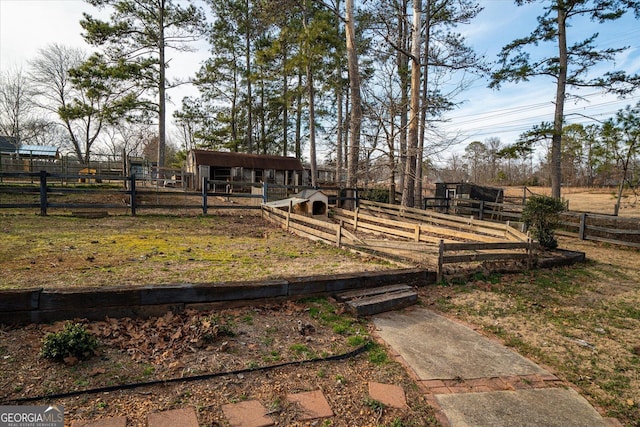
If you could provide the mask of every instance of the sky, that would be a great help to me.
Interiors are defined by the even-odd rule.
[[[469,89],[458,96],[459,107],[445,116],[449,121],[441,125],[450,133],[461,134],[460,143],[453,149],[461,152],[468,143],[497,137],[505,144],[513,143],[521,133],[544,121],[552,122],[555,87],[552,80],[539,76],[528,82],[516,84],[506,83],[499,91],[487,88],[488,79],[481,79],[472,83]],[[0,0],[0,71],[28,68],[28,60],[34,58],[40,49],[53,42],[91,50],[82,38],[79,22],[83,12],[98,15],[97,9],[80,0]],[[538,2],[516,8],[512,0],[478,0],[484,9],[472,24],[457,27],[471,46],[488,61],[495,61],[502,46],[516,38],[528,35],[536,27],[536,18],[542,9]],[[602,47],[618,47],[622,45],[631,47],[616,59],[615,64],[604,65],[598,72],[621,69],[631,73],[640,73],[640,26],[631,13],[613,24],[597,25],[588,21],[575,22],[568,32],[570,43],[599,31],[598,45]],[[584,100],[569,100],[565,106],[568,122],[594,123],[593,119],[604,120],[626,105],[638,102],[640,93],[623,101],[613,96],[606,96],[593,89],[586,89],[576,93]],[[170,63],[170,76],[184,78],[193,74],[208,56],[207,45],[204,41],[196,44],[197,52],[177,54]],[[194,87],[182,86],[169,92],[174,104],[168,106],[169,113],[178,108],[184,95],[198,95]],[[319,156],[327,153],[320,147]]]

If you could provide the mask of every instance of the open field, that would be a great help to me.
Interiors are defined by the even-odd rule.
[[[613,214],[615,205],[617,201],[617,188],[593,188],[571,187],[562,187],[561,197],[569,202],[569,209],[574,211],[587,212],[602,214]],[[630,190],[626,190],[623,194],[619,215],[623,217],[640,217],[640,198]],[[505,187],[505,196],[510,197],[523,197],[523,187]],[[548,187],[526,187],[532,192],[536,194],[547,195],[551,195],[551,189]],[[527,192],[528,196],[532,193]]]
[[[54,287],[243,280],[394,268],[392,264],[358,256],[324,245],[300,239],[266,224],[258,216],[231,214],[207,217],[176,217],[154,216],[90,219],[4,215],[0,227],[0,262],[2,287]],[[481,332],[497,338],[573,385],[607,416],[618,418],[625,426],[640,427],[640,254],[638,250],[561,238],[560,247],[586,252],[588,262],[570,267],[515,274],[477,276],[472,280],[459,280],[421,288],[421,305],[466,322]],[[190,313],[175,319],[127,320],[87,324],[102,338],[101,357],[69,367],[46,361],[36,355],[43,335],[61,325],[33,325],[23,328],[0,327],[0,388],[6,398],[120,383],[255,366],[345,352],[367,339],[368,322],[353,319],[327,300],[310,300],[297,303],[200,314]],[[188,405],[199,407],[199,416],[215,425],[221,403],[255,397],[271,403],[283,424],[292,425],[292,408],[282,403],[283,393],[321,387],[340,407],[336,425],[435,425],[432,411],[403,370],[393,363],[380,368],[380,349],[374,349],[349,361],[281,369],[267,375],[258,372],[240,379],[232,376],[213,383],[160,386],[102,396],[84,396],[63,401],[75,418],[83,418],[170,409]],[[204,360],[188,348],[193,337],[185,335],[174,340],[177,350],[167,354],[139,340],[162,331],[170,320],[186,332],[215,319],[231,326],[235,337],[217,339],[204,348]],[[380,417],[377,407],[366,400],[365,381],[401,383],[407,392],[411,408],[405,412],[385,409]],[[309,341],[291,331],[296,321],[312,322],[317,332]]]

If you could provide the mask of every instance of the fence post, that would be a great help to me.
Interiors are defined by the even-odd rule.
[[[207,215],[208,209],[208,196],[209,180],[206,176],[202,178],[202,205],[203,215]]]
[[[263,190],[262,195],[263,203],[265,203],[265,205],[268,201],[268,184],[265,180],[265,182],[263,182]]]
[[[579,235],[580,240],[585,240],[586,228],[586,220],[587,214],[583,212],[580,216]]]
[[[485,201],[481,200],[479,206],[479,220],[483,220],[484,212],[484,202]]]
[[[420,242],[420,234],[421,230],[420,225],[419,223],[415,225],[415,240],[416,242]]]
[[[130,177],[131,182],[130,187],[130,198],[131,214],[132,216],[136,216],[136,178],[135,173],[132,173]]]
[[[354,210],[354,231],[357,231],[358,221],[358,213],[359,209],[357,206]]]
[[[443,279],[443,267],[444,245],[444,241],[442,238],[439,243],[439,253],[438,258],[437,275],[436,282],[438,283],[442,281]]]
[[[341,246],[342,228],[343,227],[339,224],[336,231],[336,239],[337,247],[340,248]]]
[[[47,196],[47,172],[41,169],[40,174],[40,216],[47,216],[47,203],[48,205]]]

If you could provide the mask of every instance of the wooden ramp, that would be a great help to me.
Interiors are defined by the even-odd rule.
[[[346,303],[352,313],[356,316],[368,316],[384,312],[400,309],[417,303],[418,296],[415,289],[405,284],[395,284],[391,285],[357,290],[340,293],[335,295],[336,300]]]

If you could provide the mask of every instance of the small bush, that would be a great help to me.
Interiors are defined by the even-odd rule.
[[[522,219],[526,226],[530,227],[534,238],[544,247],[550,249],[555,249],[558,245],[557,239],[555,238],[554,231],[559,226],[559,215],[565,208],[564,204],[561,200],[546,196],[532,196],[527,202],[523,210]]]
[[[43,344],[40,352],[41,356],[47,359],[60,361],[67,357],[74,357],[78,359],[85,359],[93,355],[98,345],[97,338],[85,329],[82,324],[68,322],[62,330],[56,333],[50,333],[45,336],[43,340]]]
[[[373,188],[362,191],[359,196],[363,199],[376,202],[385,203],[389,203],[389,190],[385,188]]]

